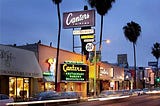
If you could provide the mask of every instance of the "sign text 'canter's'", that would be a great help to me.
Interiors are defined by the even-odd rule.
[[[91,26],[95,26],[95,11],[93,10],[87,10],[83,11],[71,12],[63,13],[63,28],[69,28],[80,27]]]

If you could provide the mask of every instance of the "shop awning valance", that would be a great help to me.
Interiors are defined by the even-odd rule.
[[[17,76],[24,77],[28,77],[41,78],[43,77],[41,68],[40,67],[34,52],[26,50],[8,46],[0,45],[0,75]]]

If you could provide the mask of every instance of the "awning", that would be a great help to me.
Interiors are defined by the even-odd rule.
[[[55,77],[51,76],[43,76],[43,81],[46,82],[55,82]]]
[[[43,77],[41,68],[40,67],[34,52],[27,50],[17,48],[8,46],[0,45],[0,75],[18,76],[23,77],[28,77],[41,78]]]

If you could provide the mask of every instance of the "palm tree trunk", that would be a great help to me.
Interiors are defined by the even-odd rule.
[[[133,43],[134,53],[134,69],[135,71],[134,76],[134,86],[136,89],[136,54],[135,43]]]
[[[157,74],[158,72],[158,63],[159,63],[157,58]]]
[[[101,23],[100,36],[100,40],[99,51],[101,51],[102,39],[103,26],[103,15],[101,15]]]
[[[57,54],[56,61],[56,65],[55,78],[55,91],[57,91],[57,77],[58,67],[59,53],[60,39],[61,26],[61,22],[60,11],[59,4],[58,2],[57,7],[58,19],[59,23],[58,36],[57,49]]]

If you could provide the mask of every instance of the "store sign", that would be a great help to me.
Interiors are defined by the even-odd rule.
[[[95,32],[95,30],[93,29],[86,29],[84,30],[73,30],[73,35],[77,35],[86,34],[94,34]]]
[[[86,50],[89,52],[94,50],[94,44],[92,43],[87,43],[86,46]]]
[[[94,39],[95,36],[93,35],[81,35],[81,37],[79,38],[84,39]]]
[[[64,81],[88,81],[88,66],[87,65],[83,65],[71,64],[61,64],[61,80]]]
[[[53,73],[51,72],[43,72],[43,75],[46,76],[53,76]]]
[[[81,61],[66,61],[63,63],[70,64],[85,64]]]
[[[54,74],[56,69],[56,58],[50,58],[46,61],[49,63],[49,72],[53,73],[53,77],[54,76],[56,75]]]
[[[82,27],[91,26],[95,26],[95,10],[87,10],[83,11],[69,12],[63,13],[63,28],[67,28]]]
[[[92,39],[84,39],[84,42],[94,42],[96,40]]]
[[[148,66],[157,66],[157,62],[148,62]]]

